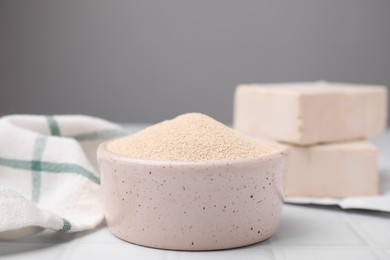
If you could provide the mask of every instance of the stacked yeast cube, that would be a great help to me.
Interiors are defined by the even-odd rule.
[[[307,83],[248,85],[241,85],[237,87],[235,95],[234,116],[234,128],[254,136],[258,135],[271,138],[289,146],[290,150],[290,161],[285,180],[285,196],[340,197],[375,195],[378,193],[378,179],[376,165],[377,155],[376,148],[366,139],[371,136],[380,135],[386,127],[387,111],[387,89],[382,86],[369,86],[320,82]]]

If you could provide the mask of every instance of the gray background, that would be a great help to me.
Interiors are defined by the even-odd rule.
[[[0,0],[0,114],[19,113],[69,114],[74,113],[88,114],[120,122],[156,122],[186,112],[194,111],[206,113],[226,123],[231,123],[233,90],[238,83],[323,80],[390,85],[390,1],[329,0],[325,1],[306,0],[290,1],[200,1],[140,1],[98,0],[70,1],[36,0],[32,1]]]

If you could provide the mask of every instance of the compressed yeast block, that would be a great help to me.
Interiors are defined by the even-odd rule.
[[[387,87],[320,82],[312,83],[302,83],[251,85],[241,85],[237,87],[235,94],[234,114],[233,123],[235,128],[250,135],[260,135],[273,138],[279,141],[300,145],[310,145],[320,143],[351,140],[379,135],[385,130],[387,118]]]
[[[291,196],[330,197],[341,198],[355,196],[361,196],[378,195],[377,155],[376,147],[367,141],[350,142],[318,145],[308,147],[288,146],[290,150],[290,159],[288,169],[285,178],[285,196]]]

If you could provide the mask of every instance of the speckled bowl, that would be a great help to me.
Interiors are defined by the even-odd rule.
[[[98,158],[101,177],[101,185],[104,198],[105,215],[109,230],[118,237],[132,243],[156,248],[180,250],[217,250],[244,246],[262,241],[270,237],[276,230],[280,222],[283,199],[283,179],[288,153],[282,146],[275,144],[266,144],[272,147],[272,152],[257,158],[228,161],[187,162],[140,160],[119,155],[109,151],[104,143],[98,148]]]

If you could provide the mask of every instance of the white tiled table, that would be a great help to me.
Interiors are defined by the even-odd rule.
[[[366,260],[375,259],[390,260],[390,213],[386,213],[357,210],[344,211],[336,207],[312,206],[284,205],[283,219],[280,228],[272,238],[262,243],[238,249],[206,252],[182,252],[153,249],[135,245],[125,242],[113,236],[103,224],[93,231],[83,232],[73,234],[55,233],[46,231],[32,237],[19,241],[7,242],[0,242],[0,259],[26,259],[30,260],[53,259],[62,259],[66,260],[79,259],[159,259],[163,260],[176,259],[273,259],[281,260],[300,259],[341,259]],[[390,131],[383,136],[373,140],[379,149],[379,171],[390,171]],[[130,126],[131,131],[137,131],[141,126]]]

